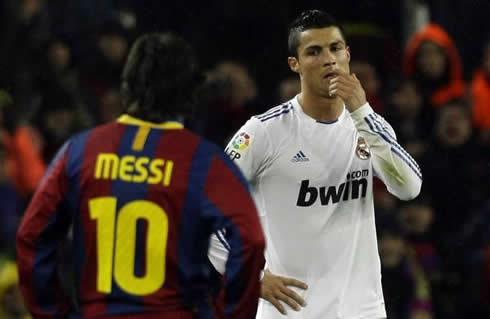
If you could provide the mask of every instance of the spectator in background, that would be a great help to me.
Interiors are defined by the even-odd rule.
[[[422,92],[426,105],[436,109],[444,105],[454,99],[463,97],[465,93],[465,84],[463,80],[463,67],[461,59],[457,49],[453,41],[445,30],[440,26],[431,22],[409,40],[403,61],[403,70],[406,75],[415,79],[419,88]]]
[[[43,72],[41,76],[39,85],[42,89],[42,96],[45,100],[54,91],[60,91],[65,95],[69,95],[72,102],[77,120],[81,128],[87,128],[94,123],[93,114],[90,114],[83,100],[79,77],[79,71],[75,66],[72,57],[72,49],[68,42],[62,38],[54,37],[46,44],[45,57],[45,63]]]
[[[123,66],[126,57],[130,39],[126,30],[118,20],[110,20],[96,33],[93,45],[95,46],[95,54],[90,56],[90,60],[86,61],[81,69],[81,87],[89,105],[95,106],[91,111],[96,117],[99,115],[100,107],[103,97],[108,90],[118,87]]]
[[[284,103],[290,100],[300,93],[301,89],[301,83],[298,77],[287,77],[280,82],[279,85],[278,89],[279,103]]]
[[[431,319],[432,317],[430,288],[424,274],[423,270],[409,252],[401,230],[396,220],[388,217],[377,223],[379,252],[381,261],[382,282],[388,319]]]
[[[81,106],[77,104],[79,102],[70,93],[60,88],[50,88],[44,95],[39,113],[36,119],[36,124],[44,139],[44,146],[42,151],[45,162],[51,161],[57,151],[68,137],[77,132],[85,128],[84,124],[77,115],[77,109],[79,109],[78,113],[83,113],[84,111]]]
[[[434,222],[434,210],[428,201],[422,198],[418,198],[413,201],[404,203],[400,207],[399,211],[401,227],[406,235],[407,244],[413,249],[417,261],[422,266],[424,270],[431,279],[437,280],[440,275],[440,263],[437,251],[433,243],[432,226]]]
[[[79,88],[78,71],[72,66],[72,53],[69,44],[65,41],[59,38],[53,38],[46,44],[45,55],[46,63],[43,72],[43,80],[49,82],[53,82],[60,86],[63,86],[67,91],[75,93],[77,92]]]
[[[487,159],[476,142],[471,120],[471,112],[464,100],[457,100],[443,106],[438,111],[434,131],[434,138],[430,149],[423,158],[421,165],[424,169],[425,192],[431,195],[436,215],[434,226],[434,236],[441,251],[441,256],[446,264],[459,263],[456,247],[461,244],[454,239],[454,233],[461,231],[463,226],[471,217],[471,212],[480,206],[489,197]]]
[[[36,85],[36,80],[39,75],[40,71],[44,45],[49,37],[49,18],[45,9],[45,0],[6,0],[1,2],[0,21],[1,25],[0,32],[0,71],[0,87],[8,87],[13,95],[16,102],[16,107],[23,113],[27,112],[36,105],[36,99],[38,92]]]
[[[393,126],[397,133],[397,137],[401,145],[416,159],[420,159],[426,150],[428,146],[427,140],[430,138],[431,124],[427,118],[427,111],[423,106],[423,100],[422,95],[414,81],[409,79],[403,78],[395,83],[388,96],[388,107],[387,118]]]
[[[365,90],[367,99],[375,112],[383,116],[385,112],[385,103],[381,93],[382,85],[375,67],[372,63],[365,61],[358,60],[351,62],[351,72],[355,74],[358,78]]]
[[[464,318],[490,318],[490,201],[487,200],[485,204],[474,213],[474,218],[464,225],[464,228],[461,234],[455,234],[456,240],[462,244],[457,252],[464,265],[464,272],[462,275],[464,279],[461,293],[464,297],[460,299],[464,306]]]
[[[104,92],[100,98],[99,105],[99,109],[97,110],[96,117],[99,123],[106,123],[114,120],[123,113],[123,109],[121,99],[120,90],[116,88],[110,88]]]
[[[13,183],[18,194],[25,199],[30,197],[41,180],[45,170],[45,163],[41,157],[42,140],[37,130],[25,123],[19,123],[13,99],[6,91],[0,90],[0,141],[4,146],[7,152],[8,160],[8,173]]]
[[[199,110],[203,113],[198,117],[205,122],[203,132],[204,136],[219,145],[225,146],[231,136],[251,115],[256,113],[256,109],[253,103],[257,95],[257,87],[255,82],[245,65],[234,61],[221,61],[214,69],[209,72],[206,86],[204,93],[204,106]]]
[[[473,99],[473,122],[477,129],[481,131],[483,140],[486,145],[490,147],[490,35],[483,45],[483,54],[480,68],[473,74],[471,90]]]
[[[414,260],[425,274],[425,277],[432,293],[432,307],[436,318],[446,318],[446,310],[444,304],[448,301],[448,296],[445,292],[442,274],[441,262],[439,254],[436,247],[432,230],[432,225],[434,224],[435,212],[427,195],[418,198],[411,202],[403,203],[399,209],[399,219],[400,225],[405,235],[407,247]]]

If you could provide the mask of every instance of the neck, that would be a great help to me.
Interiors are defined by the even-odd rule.
[[[341,114],[344,108],[344,104],[340,97],[327,98],[312,94],[310,94],[306,91],[302,91],[298,96],[298,100],[303,109],[304,113],[316,120],[323,121],[328,121],[328,122],[337,120]]]

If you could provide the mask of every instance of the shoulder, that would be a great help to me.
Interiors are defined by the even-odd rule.
[[[266,132],[272,132],[280,130],[286,127],[287,128],[289,127],[291,122],[294,118],[294,114],[295,112],[292,101],[288,101],[288,102],[278,105],[269,109],[265,112],[257,115],[253,115],[242,128],[239,132],[245,132],[253,135],[262,134]]]
[[[283,119],[288,117],[288,115],[292,115],[294,111],[292,100],[291,100],[276,106],[269,109],[265,112],[261,114],[255,115],[251,118],[253,118],[262,123],[268,122],[269,123],[273,123],[275,122],[279,119]]]

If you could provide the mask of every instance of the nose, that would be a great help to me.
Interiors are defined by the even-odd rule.
[[[331,67],[336,65],[336,61],[335,56],[334,54],[327,50],[325,50],[324,57],[324,64],[322,64],[326,67]]]

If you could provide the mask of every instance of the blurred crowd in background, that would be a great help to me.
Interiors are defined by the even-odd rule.
[[[387,192],[383,184],[375,182],[375,200],[384,292],[389,319],[490,318],[490,30],[487,20],[490,15],[490,0],[393,1],[280,1],[182,1],[50,0],[3,0],[0,5],[0,228],[0,318],[27,318],[17,287],[18,278],[15,269],[15,233],[27,204],[55,152],[69,136],[94,125],[114,120],[122,112],[119,89],[121,69],[132,41],[144,31],[173,31],[190,40],[199,52],[207,78],[194,120],[186,124],[189,128],[224,146],[232,134],[252,115],[260,113],[295,96],[300,90],[299,78],[287,68],[287,24],[304,9],[317,8],[333,14],[344,26],[352,54],[351,69],[360,79],[372,107],[392,124],[402,145],[420,164],[424,178],[422,193],[415,201],[401,202]]]

